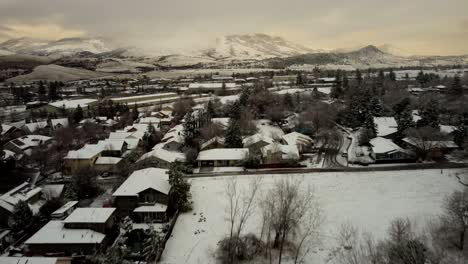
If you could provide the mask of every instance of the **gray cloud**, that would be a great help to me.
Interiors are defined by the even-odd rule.
[[[378,0],[359,0],[351,1],[331,0],[327,1],[303,0],[280,1],[274,0],[239,0],[235,1],[215,0],[110,0],[106,1],[86,0],[74,1],[52,0],[0,0],[0,24],[11,29],[15,25],[33,26],[38,25],[55,25],[70,33],[83,32],[88,35],[110,37],[121,43],[139,46],[149,49],[168,48],[189,48],[206,45],[219,36],[229,34],[265,32],[279,35],[318,48],[330,49],[358,45],[390,43],[417,53],[436,53],[441,54],[468,53],[466,30],[468,18],[464,10],[468,10],[468,0],[415,0],[411,1],[401,0],[388,1]],[[0,29],[0,38],[6,38],[5,30]],[[435,39],[438,44],[430,46]]]

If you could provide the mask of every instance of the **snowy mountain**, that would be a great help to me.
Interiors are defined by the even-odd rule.
[[[217,59],[235,59],[239,60],[254,59],[256,60],[277,57],[284,57],[314,52],[313,50],[295,43],[288,41],[281,37],[267,35],[265,34],[247,34],[245,35],[231,35],[218,38],[214,47],[202,51],[202,54],[209,57]]]
[[[29,38],[16,38],[0,43],[0,48],[12,52],[22,54],[38,55],[58,58],[66,56],[72,56],[80,53],[87,52],[95,54],[112,51],[112,49],[108,43],[102,39],[92,38],[68,38],[52,41]]]
[[[10,51],[9,50],[1,49],[0,49],[0,56],[14,55],[13,54],[15,53]]]
[[[7,80],[9,82],[17,82],[15,83],[24,82],[29,82],[43,80],[51,80],[64,81],[62,82],[84,79],[88,79],[100,77],[105,76],[105,74],[78,68],[72,68],[60,66],[58,65],[50,64],[48,65],[41,65],[36,67],[31,73],[23,75],[17,76]]]

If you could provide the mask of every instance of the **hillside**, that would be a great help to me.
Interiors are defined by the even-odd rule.
[[[17,76],[13,78],[7,80],[7,82],[27,82],[43,80],[52,81],[52,80],[65,82],[75,80],[95,78],[104,76],[104,74],[78,68],[70,68],[52,64],[48,65],[42,65],[35,68],[31,73],[24,75]]]

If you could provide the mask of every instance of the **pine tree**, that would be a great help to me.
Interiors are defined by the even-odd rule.
[[[397,116],[397,125],[398,123],[397,136],[398,138],[402,138],[404,136],[404,132],[408,129],[414,126],[414,124],[412,114],[410,110],[409,109],[405,109],[398,115]]]
[[[163,243],[164,239],[162,234],[159,231],[155,230],[153,225],[149,225],[149,229],[145,231],[147,238],[143,243],[143,256],[144,256],[147,263],[155,263],[156,261],[163,249]]]
[[[367,115],[364,122],[363,127],[372,133],[373,137],[374,135],[374,138],[377,133],[376,125],[375,124],[373,120],[373,116],[371,114],[367,114]]]
[[[389,76],[389,80],[392,81],[396,81],[396,75],[394,71],[392,70],[394,69],[390,69]]]
[[[418,121],[417,126],[419,127],[423,127],[427,126],[438,129],[439,127],[440,122],[439,120],[440,108],[438,103],[435,99],[431,99],[428,103],[423,109],[421,113],[421,119]]]
[[[358,85],[361,85],[363,80],[362,74],[360,70],[358,68],[356,71],[356,79],[358,83]]]
[[[301,73],[298,73],[297,77],[296,78],[296,85],[300,86],[303,85],[304,85],[304,81],[303,77]]]
[[[137,120],[139,117],[139,112],[137,106],[137,104],[135,103],[133,108],[132,111],[132,117],[133,121]]]
[[[183,171],[183,165],[179,163],[172,163],[169,170],[169,183],[171,186],[171,190],[169,195],[171,203],[170,213],[171,215],[178,210],[181,212],[188,212],[191,208],[191,195],[190,190],[191,186],[190,185],[184,176]]]
[[[147,129],[142,139],[143,146],[146,152],[151,151],[154,146],[156,145],[157,141],[157,136],[156,131],[154,127],[155,126],[150,123],[148,125]]]
[[[290,110],[292,109],[294,105],[293,100],[291,94],[287,93],[286,93],[283,98],[283,102],[285,107]]]
[[[54,100],[58,99],[57,86],[58,85],[54,82],[50,82],[48,87],[49,91],[48,95],[49,99],[50,100]]]
[[[247,88],[243,88],[241,94],[239,98],[239,101],[240,105],[245,106],[247,105],[250,95],[250,90]]]
[[[185,116],[184,131],[184,145],[187,147],[193,147],[195,144],[195,138],[198,136],[199,132],[197,124],[197,121],[193,115],[193,111],[189,111]]]
[[[383,107],[381,102],[377,97],[373,97],[370,101],[369,106],[369,111],[372,116],[381,116],[383,113]]]
[[[38,92],[40,99],[40,100],[44,100],[44,97],[45,99],[47,93],[46,88],[43,81],[41,81],[43,80],[39,81],[39,85]]]
[[[453,82],[450,88],[450,94],[457,96],[463,95],[463,86],[462,86],[460,77],[457,75],[456,75],[453,80]]]
[[[26,229],[31,223],[31,222],[33,215],[32,211],[29,206],[27,202],[23,201],[20,201],[14,208],[13,214],[9,220],[9,226],[12,230],[14,232],[19,232]]]
[[[74,109],[73,116],[73,121],[76,123],[78,123],[83,119],[84,115],[83,111],[80,105],[79,104],[75,110]]]
[[[227,129],[226,132],[225,140],[225,144],[227,148],[242,148],[243,146],[241,135],[241,130],[238,121],[231,118]]]

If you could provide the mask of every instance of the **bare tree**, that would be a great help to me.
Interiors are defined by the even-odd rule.
[[[278,249],[279,253],[278,259],[278,263],[282,262],[283,253],[285,244],[288,239],[296,234],[300,228],[301,224],[309,211],[315,198],[314,194],[311,188],[301,189],[302,180],[283,179],[276,182],[273,187],[268,193],[265,198],[268,204],[267,209],[272,210],[269,214],[271,228],[274,232],[274,236],[273,247]]]
[[[456,191],[446,198],[443,205],[444,209],[444,215],[442,216],[442,220],[448,228],[448,231],[452,233],[456,236],[458,236],[458,239],[453,239],[456,241],[454,244],[459,250],[463,251],[465,243],[465,239],[468,228],[468,188],[463,191]]]
[[[226,193],[228,204],[227,212],[229,224],[229,229],[228,254],[230,263],[234,262],[235,249],[237,248],[237,244],[247,221],[248,221],[253,212],[256,207],[255,199],[261,182],[261,177],[257,177],[251,178],[249,185],[249,189],[240,189],[237,183],[237,179],[233,177],[226,182]]]

